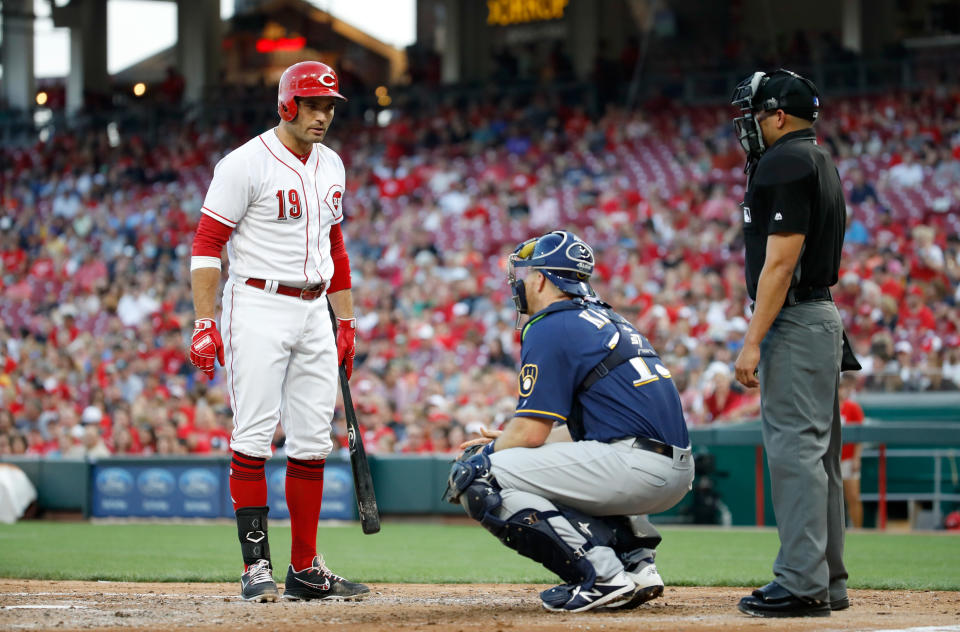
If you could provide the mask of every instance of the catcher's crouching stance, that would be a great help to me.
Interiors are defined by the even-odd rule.
[[[540,593],[543,605],[549,611],[580,612],[597,608],[630,609],[663,594],[663,583],[654,564],[655,549],[662,537],[644,516],[674,507],[690,488],[694,472],[689,442],[678,394],[669,373],[647,340],[606,304],[598,300],[588,282],[594,266],[593,250],[572,233],[556,231],[520,244],[508,260],[509,280],[518,312],[531,315],[522,333],[522,366],[519,377],[519,401],[515,416],[503,430],[464,444],[467,449],[452,467],[444,499],[459,505],[510,548],[545,565],[566,583]],[[525,267],[531,271],[526,279],[517,279],[516,271]]]

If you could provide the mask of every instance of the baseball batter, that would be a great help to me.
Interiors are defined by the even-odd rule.
[[[279,596],[272,572],[267,523],[267,487],[263,469],[278,421],[283,426],[287,439],[286,497],[292,528],[291,556],[283,598],[294,600],[362,598],[370,589],[332,574],[315,551],[325,460],[332,448],[330,435],[340,362],[352,373],[355,331],[349,262],[341,230],[345,169],[338,154],[321,143],[332,123],[337,102],[343,99],[335,70],[320,62],[302,62],[289,67],[280,78],[278,105],[281,122],[224,157],[215,168],[193,244],[191,271],[196,318],[190,354],[192,363],[212,379],[216,360],[226,369],[226,383],[234,412],[230,485],[245,569],[241,577],[242,597],[250,601],[276,601]],[[220,253],[226,243],[230,274],[223,291],[220,328],[215,321],[216,295],[220,277]],[[328,302],[338,320],[336,335],[328,311]]]
[[[468,514],[507,545],[559,575],[565,583],[541,593],[542,605],[550,611],[579,612],[599,608],[633,608],[662,594],[663,584],[653,560],[660,536],[643,515],[668,510],[688,492],[695,472],[679,395],[670,374],[648,341],[631,324],[596,297],[588,282],[594,267],[594,251],[571,232],[555,231],[521,244],[508,259],[509,279],[518,313],[531,315],[522,332],[522,366],[518,379],[519,400],[515,415],[503,430],[463,444],[468,449],[451,470],[446,499],[463,504]],[[517,279],[517,271],[528,270],[527,279]]]

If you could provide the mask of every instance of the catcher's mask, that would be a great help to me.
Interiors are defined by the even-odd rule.
[[[537,270],[562,291],[567,294],[583,297],[596,295],[589,283],[595,262],[593,250],[575,234],[565,231],[553,231],[540,237],[530,239],[520,244],[508,257],[508,273],[507,278],[518,315],[517,328],[520,324],[520,315],[529,313],[524,280],[517,278],[517,268],[525,267]]]
[[[771,73],[755,72],[737,85],[732,96],[731,104],[740,109],[740,116],[734,118],[733,122],[736,135],[748,158],[748,164],[758,159],[766,149],[759,122],[756,117],[757,113],[782,109],[786,113],[814,122],[817,118],[819,111],[819,93],[815,85],[809,80],[791,71],[784,69],[779,69]]]

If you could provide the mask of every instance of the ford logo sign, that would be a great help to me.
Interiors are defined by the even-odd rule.
[[[130,472],[124,469],[115,467],[110,467],[99,471],[96,477],[96,487],[101,494],[113,496],[123,496],[130,492],[133,486],[133,477]]]
[[[344,495],[349,494],[352,484],[352,479],[345,469],[334,467],[325,470],[324,483],[324,492],[333,495]]]
[[[174,477],[171,473],[164,469],[158,468],[149,468],[139,474],[137,481],[138,490],[145,496],[152,497],[162,497],[170,495],[174,489],[175,485]]]
[[[216,476],[210,471],[206,469],[196,468],[186,470],[179,476],[179,488],[186,496],[197,498],[209,497],[216,495],[219,487]]]

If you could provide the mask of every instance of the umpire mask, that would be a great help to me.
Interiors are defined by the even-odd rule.
[[[766,149],[759,123],[756,119],[753,106],[754,100],[766,75],[758,71],[740,82],[736,87],[732,97],[731,104],[740,109],[740,116],[733,118],[734,128],[737,138],[747,155],[749,162],[758,159]]]
[[[781,68],[771,73],[755,72],[737,85],[730,103],[740,109],[740,116],[733,118],[734,127],[737,138],[747,155],[749,165],[760,158],[766,149],[759,122],[756,117],[756,113],[781,109],[787,114],[803,118],[812,122],[816,120],[819,112],[819,92],[811,81],[791,71]]]

